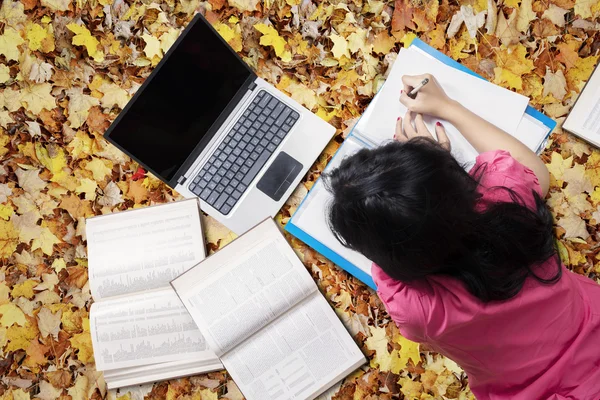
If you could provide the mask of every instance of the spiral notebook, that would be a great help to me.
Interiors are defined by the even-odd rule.
[[[397,101],[402,87],[401,78],[404,74],[413,75],[429,72],[433,74],[450,97],[454,98],[480,116],[516,137],[534,151],[539,152],[544,148],[546,140],[557,123],[528,105],[528,98],[490,83],[472,71],[416,38],[409,47],[401,50],[385,83],[326,168],[326,171],[338,166],[344,158],[363,148],[371,148],[393,139],[396,118],[404,114],[406,109]],[[360,254],[344,247],[335,238],[326,223],[326,209],[331,198],[322,181],[318,179],[284,229],[375,290],[375,286],[370,273],[372,262]],[[452,144],[452,153],[468,170],[473,164],[478,153],[451,124],[442,120]],[[432,132],[437,119],[426,117],[425,121]]]

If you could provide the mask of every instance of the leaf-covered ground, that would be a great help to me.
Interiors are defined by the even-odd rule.
[[[561,123],[597,62],[600,45],[600,1],[575,0],[469,0],[459,3],[446,0],[356,0],[350,1],[316,0],[2,0],[0,11],[0,395],[1,399],[97,399],[101,398],[198,399],[242,399],[240,392],[225,372],[159,383],[129,391],[107,392],[101,374],[95,371],[89,329],[90,297],[87,274],[85,217],[175,200],[180,197],[104,140],[102,134],[152,70],[196,11],[202,11],[219,32],[258,74],[337,127],[338,133],[277,218],[285,223],[381,84],[398,50],[417,36],[494,82],[529,96],[533,105]],[[455,363],[401,337],[374,293],[290,236],[289,240],[371,363],[346,378],[333,399],[472,399],[466,377]],[[552,174],[552,186],[548,201],[556,218],[556,236],[562,260],[575,272],[599,281],[600,153],[557,128],[543,156]],[[212,252],[233,239],[233,235],[209,217],[205,218],[206,234]],[[192,76],[188,79],[211,79],[206,76]]]

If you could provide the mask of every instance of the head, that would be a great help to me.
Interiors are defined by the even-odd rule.
[[[483,301],[507,299],[517,294],[528,276],[550,283],[559,279],[561,269],[557,258],[557,275],[549,278],[536,275],[534,265],[556,255],[552,230],[553,220],[542,199],[534,192],[537,210],[527,208],[517,194],[508,190],[514,202],[494,204],[483,211],[476,207],[480,195],[477,190],[479,177],[485,172],[483,168],[472,175],[466,172],[449,152],[430,139],[416,138],[404,143],[393,142],[374,149],[365,149],[344,160],[339,167],[325,177],[325,181],[334,198],[328,209],[329,225],[340,242],[346,246],[361,253],[381,267],[390,276],[406,283],[435,275],[449,275],[462,280],[471,292]]]

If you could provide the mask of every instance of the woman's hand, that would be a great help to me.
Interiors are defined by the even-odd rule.
[[[422,114],[415,114],[408,110],[404,118],[398,117],[394,139],[401,142],[407,141],[415,137],[425,137],[436,140],[435,139],[426,126],[423,120]],[[443,126],[438,122],[435,129],[436,131],[438,143],[447,150],[450,151],[451,145]],[[414,127],[413,124],[413,115],[414,117]]]
[[[400,102],[411,111],[421,114],[424,114],[443,119],[447,119],[451,111],[454,101],[448,97],[435,78],[430,74],[423,74],[414,76],[404,75],[402,79],[404,87],[400,97]],[[414,100],[407,95],[411,90],[422,82],[426,78],[430,79],[428,83],[420,89]]]

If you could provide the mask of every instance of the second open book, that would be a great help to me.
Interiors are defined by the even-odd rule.
[[[248,400],[313,399],[366,361],[360,350],[320,292],[304,266],[289,245],[273,220],[267,219],[172,282],[174,288],[211,348],[215,352]]]

